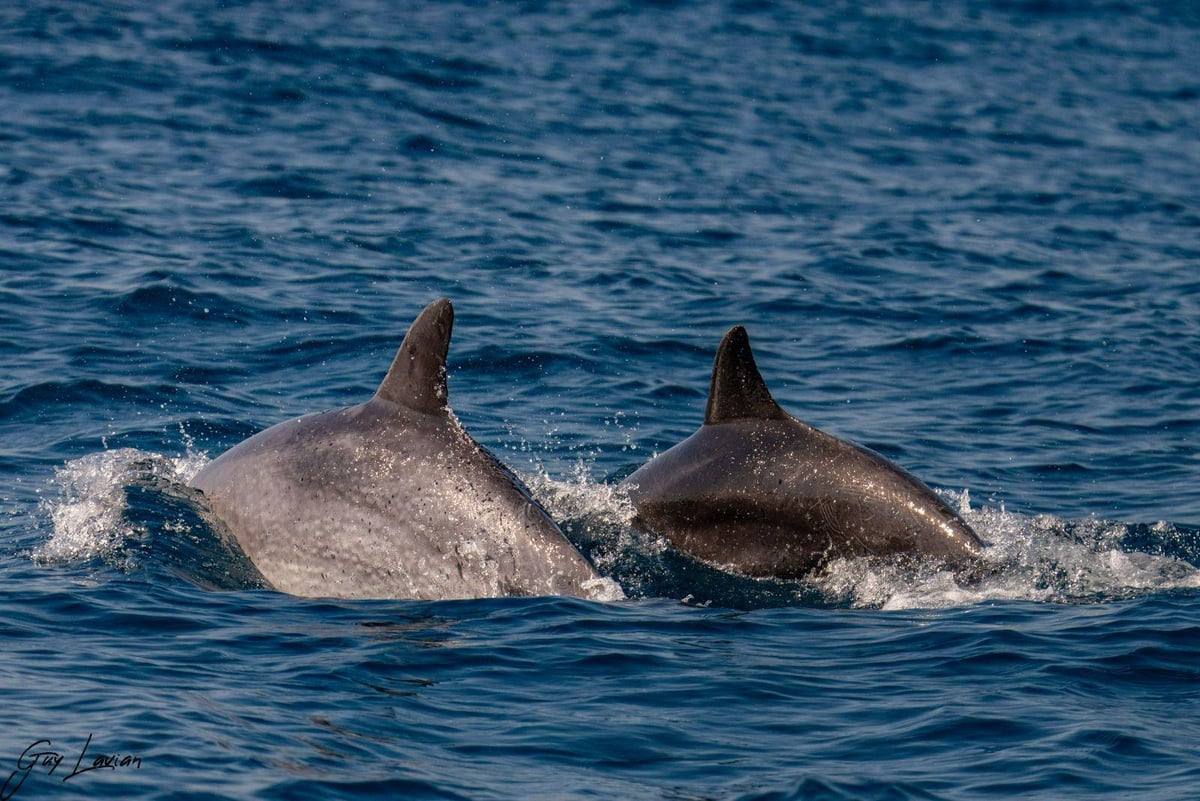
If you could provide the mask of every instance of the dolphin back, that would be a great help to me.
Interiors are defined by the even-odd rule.
[[[716,354],[704,424],[690,437],[650,461],[623,481],[638,512],[634,523],[667,537],[680,551],[746,575],[798,578],[836,558],[908,554],[923,555],[953,564],[967,563],[980,553],[982,543],[967,523],[921,481],[877,453],[822,432],[790,416],[775,402],[756,365],[745,329],[739,326],[728,331]]]
[[[190,483],[203,492],[214,516],[232,532],[249,558],[275,588],[295,595],[353,598],[406,598],[430,600],[518,595],[570,595],[592,597],[612,592],[518,479],[469,436],[449,410],[445,365],[453,319],[452,306],[445,299],[429,304],[413,322],[374,398],[360,405],[317,413],[273,426],[240,443],[206,465]]]

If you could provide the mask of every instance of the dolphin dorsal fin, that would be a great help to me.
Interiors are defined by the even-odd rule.
[[[709,396],[704,421],[706,425],[742,419],[788,419],[787,415],[772,397],[756,365],[745,328],[741,326],[735,326],[728,331],[720,343],[714,362]]]
[[[426,306],[410,326],[383,381],[375,394],[375,398],[387,400],[416,411],[427,413],[446,413],[448,397],[445,365],[453,323],[453,309],[449,300],[442,298]]]

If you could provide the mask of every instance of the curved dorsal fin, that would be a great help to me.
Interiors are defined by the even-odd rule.
[[[453,323],[453,309],[449,300],[442,298],[426,306],[410,326],[384,379],[374,397],[393,402],[416,411],[427,413],[446,413],[448,398],[445,365]]]
[[[706,425],[741,419],[787,419],[788,416],[774,400],[757,368],[744,326],[735,326],[728,331],[719,345],[714,363],[709,396],[704,421]]]

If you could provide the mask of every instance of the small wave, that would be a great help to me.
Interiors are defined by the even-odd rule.
[[[116,402],[138,404],[150,404],[161,401],[164,392],[129,383],[114,383],[90,379],[68,381],[46,381],[21,388],[11,396],[0,400],[0,419],[15,419],[50,408],[78,405],[90,408],[99,408]]]
[[[342,197],[339,193],[327,188],[324,182],[311,172],[284,171],[276,171],[272,173],[234,182],[230,187],[242,196],[293,200],[322,200]]]
[[[121,448],[87,455],[73,460],[56,470],[53,481],[60,491],[58,498],[43,501],[42,508],[52,522],[52,532],[48,540],[33,553],[35,560],[49,562],[77,562],[110,557],[120,552],[122,546],[136,534],[124,516],[126,507],[125,488],[149,476],[184,483],[202,467],[205,458],[193,454],[174,459],[129,448]]]
[[[166,282],[157,282],[143,284],[120,296],[111,308],[122,320],[159,319],[178,319],[182,316],[201,321],[222,320],[242,324],[253,317],[252,311],[237,301],[218,293],[197,291]]]
[[[1200,588],[1200,572],[1188,562],[1167,554],[1164,546],[1156,553],[1128,548],[1131,536],[1144,534],[1143,527],[1118,522],[1093,519],[1070,521],[1048,515],[1025,515],[1008,511],[1002,506],[971,509],[968,492],[946,493],[988,545],[977,570],[965,577],[930,564],[886,562],[870,559],[836,560],[812,581],[831,599],[848,606],[879,609],[942,608],[1005,600],[1063,603],[1107,602],[1144,595]],[[1153,527],[1161,544],[1168,545],[1180,531],[1173,524],[1161,523]],[[1142,546],[1152,547],[1143,537]]]
[[[60,490],[58,497],[43,501],[42,508],[53,524],[49,538],[30,555],[38,563],[79,564],[98,562],[124,572],[145,571],[152,574],[169,574],[211,589],[254,589],[267,584],[229,534],[205,516],[204,505],[186,483],[206,462],[207,458],[190,450],[186,455],[172,458],[127,447],[87,455],[71,461],[56,471],[54,482]]]

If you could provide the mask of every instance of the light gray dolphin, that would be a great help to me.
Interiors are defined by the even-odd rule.
[[[920,553],[953,564],[968,564],[983,546],[971,527],[918,479],[874,452],[822,432],[788,415],[773,399],[755,363],[745,328],[736,326],[725,335],[716,353],[704,423],[695,434],[649,461],[623,481],[636,510],[635,525],[666,536],[679,551],[748,576],[798,578],[836,558]]]
[[[202,491],[216,516],[230,529],[251,561],[274,588],[294,595],[351,598],[405,598],[433,600],[500,596],[559,595],[610,598],[615,584],[599,576],[513,474],[469,436],[448,407],[445,365],[453,321],[452,304],[443,298],[427,306],[413,322],[375,396],[361,405],[317,413],[277,425],[246,439],[206,465],[190,483]]]

